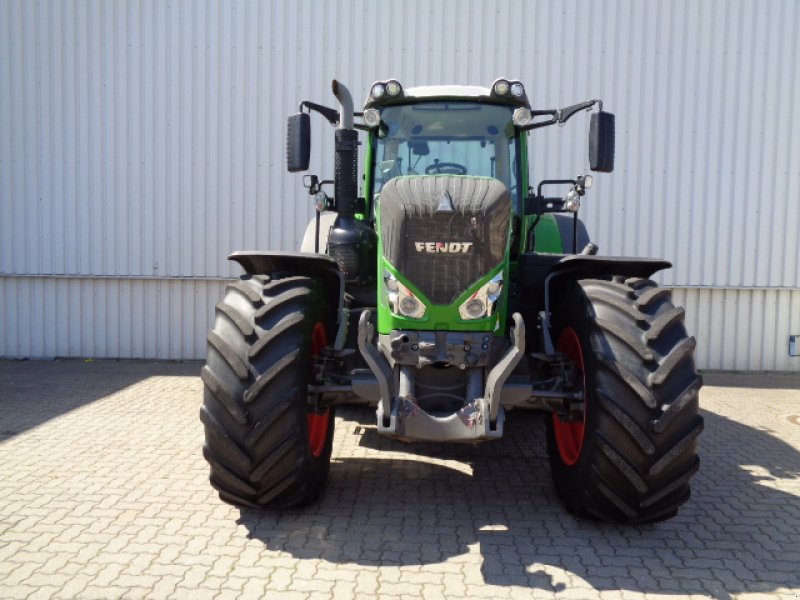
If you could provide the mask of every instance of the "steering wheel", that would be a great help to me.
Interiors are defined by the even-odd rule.
[[[467,175],[467,168],[461,164],[450,162],[439,162],[437,159],[434,163],[426,167],[425,174],[429,175],[434,174],[459,175]]]

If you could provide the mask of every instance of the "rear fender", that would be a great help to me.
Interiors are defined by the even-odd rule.
[[[247,274],[256,275],[287,276],[299,275],[307,276],[322,283],[321,288],[326,295],[329,306],[335,307],[338,326],[336,341],[336,347],[340,348],[344,341],[347,319],[343,318],[344,304],[344,279],[335,260],[328,255],[311,253],[295,252],[268,252],[240,251],[229,254],[228,259],[238,262]]]

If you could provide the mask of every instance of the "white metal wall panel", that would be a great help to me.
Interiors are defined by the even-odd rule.
[[[190,327],[202,332],[210,322],[172,310],[154,334],[159,338],[143,350],[117,340],[123,323],[85,329],[74,325],[89,298],[119,299],[129,309],[103,310],[144,330],[144,297],[177,307],[201,279],[225,278],[238,273],[223,257],[234,249],[296,249],[313,211],[297,176],[284,173],[283,120],[305,98],[331,104],[330,81],[335,75],[361,99],[374,79],[394,76],[407,85],[438,83],[488,84],[499,74],[522,79],[537,107],[556,107],[599,96],[617,116],[617,171],[600,177],[584,203],[584,217],[603,253],[662,256],[673,260],[676,268],[660,277],[665,284],[716,288],[688,293],[686,301],[710,301],[717,319],[757,312],[762,297],[794,298],[800,285],[800,136],[800,2],[781,0],[765,3],[748,0],[641,2],[634,0],[561,2],[422,0],[302,2],[132,0],[128,2],[0,0],[0,335],[1,356],[91,355],[201,357],[203,344],[174,346],[175,332]],[[572,176],[586,170],[586,116],[578,115],[566,127],[540,130],[532,134],[533,178]],[[800,361],[781,354],[797,313],[777,313],[747,340],[758,350],[760,368],[800,369]],[[710,348],[729,348],[700,362],[730,368],[743,363],[732,355],[725,337],[746,325],[733,318],[706,332]],[[315,116],[312,171],[332,175],[332,130]],[[64,308],[60,296],[50,309],[26,302],[49,285],[82,299]],[[43,315],[61,343],[54,348],[37,332]],[[113,278],[137,277],[129,289]],[[27,276],[54,276],[60,279],[30,281]]]
[[[205,337],[217,303],[222,296],[224,283],[220,281],[180,279],[88,278],[6,278],[0,278],[0,305],[3,311],[3,335],[0,339],[0,356],[15,357],[109,357],[179,359],[197,358],[205,355]],[[25,319],[15,319],[13,315],[24,315]]]
[[[686,308],[686,327],[697,340],[696,360],[699,366],[705,369],[776,371],[797,371],[800,357],[788,355],[789,347],[789,333],[800,335],[800,290],[774,289],[721,289],[686,288],[673,290],[673,302]]]

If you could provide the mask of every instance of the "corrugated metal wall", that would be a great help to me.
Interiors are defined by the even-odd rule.
[[[223,259],[233,249],[296,249],[313,210],[297,176],[284,173],[283,120],[305,98],[331,104],[330,79],[337,76],[361,99],[374,79],[394,76],[407,85],[434,83],[488,84],[499,74],[523,79],[536,106],[552,108],[599,96],[617,116],[617,172],[597,178],[582,215],[604,253],[663,256],[676,262],[661,282],[676,286],[698,340],[699,363],[707,368],[800,369],[800,358],[787,358],[788,334],[800,332],[800,100],[800,4],[794,1],[617,2],[355,1],[204,1],[55,2],[21,0],[0,2],[0,356],[96,356],[194,358],[204,355],[204,338],[223,279],[238,272]],[[574,175],[586,170],[586,117],[578,116],[565,127],[540,130],[533,138],[533,179]],[[332,130],[315,116],[312,169],[322,175],[332,175]]]

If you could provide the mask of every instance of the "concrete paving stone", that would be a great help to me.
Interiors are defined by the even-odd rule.
[[[225,579],[231,572],[234,566],[236,561],[234,557],[226,556],[218,556],[214,562],[210,571],[209,572],[209,576],[218,577]]]
[[[71,575],[59,573],[53,574],[46,574],[41,572],[37,572],[25,579],[23,583],[37,588],[47,586],[53,586],[57,589],[59,589],[65,585],[68,581],[72,579]]]
[[[271,574],[267,575],[270,587],[270,589],[279,590],[287,590],[291,586],[294,573],[293,569],[283,568],[276,568]],[[233,576],[237,576],[235,571],[230,574]],[[246,581],[247,581],[247,578],[242,578]]]
[[[564,511],[550,483],[541,415],[509,414],[506,439],[476,447],[397,443],[376,435],[373,410],[355,407],[338,408],[329,488],[320,502],[303,510],[269,513],[238,509],[220,502],[208,483],[208,471],[201,455],[202,427],[197,417],[202,388],[198,364],[100,361],[0,362],[0,431],[15,432],[0,438],[0,598],[54,597],[59,598],[335,598],[597,598],[797,598],[800,593],[800,428],[785,417],[800,413],[800,376],[709,374],[700,398],[707,429],[700,439],[702,468],[693,482],[693,497],[676,518],[666,523],[628,528],[576,520]],[[58,463],[57,479],[48,475]]]
[[[122,588],[117,588],[107,585],[100,586],[94,585],[89,585],[80,594],[80,598],[88,600],[108,600],[108,598],[123,598],[126,590]]]
[[[356,585],[356,591],[360,596],[361,594],[368,595],[377,593],[378,585],[377,574],[373,571],[364,571],[358,574]]]
[[[227,589],[220,589],[214,597],[214,600],[238,600],[240,596],[240,592],[235,590]]]
[[[40,586],[36,585],[35,590],[31,594],[27,596],[27,600],[48,600],[57,594],[59,590],[58,586],[44,584]]]
[[[339,567],[335,565],[322,565],[316,570],[315,578],[337,582],[355,582],[358,575],[358,570]],[[404,575],[404,577],[408,577],[410,575]]]
[[[159,577],[151,575],[127,575],[123,573],[114,581],[114,585],[129,588],[141,586],[145,586],[148,588],[152,588],[159,579]]]
[[[247,581],[247,579],[235,576],[236,575],[229,575],[225,578],[221,587],[224,589],[228,589],[236,591],[241,591]],[[275,588],[270,583],[269,588],[271,590]]]
[[[219,593],[219,589],[211,589],[202,587],[188,588],[184,588],[179,586],[170,594],[169,598],[177,600],[183,600],[189,598],[192,600],[213,600]],[[252,598],[252,595],[246,595],[242,593],[241,597],[247,597]],[[263,597],[263,588],[261,592]]]
[[[164,574],[157,577],[157,581],[151,588],[151,596],[162,598],[166,598],[175,591],[178,585],[183,579],[183,575]]]
[[[76,575],[69,578],[69,579],[54,596],[60,599],[73,599],[79,597],[81,593],[91,582],[95,578],[91,575],[81,574]]]
[[[291,589],[295,591],[308,592],[329,592],[333,589],[335,582],[317,579],[307,579],[295,576],[292,579]]]
[[[264,596],[266,587],[264,581],[259,579],[248,579],[242,588],[241,595],[240,597],[244,600],[261,600]],[[291,595],[287,593],[287,597]]]
[[[17,586],[23,583],[37,571],[39,565],[35,563],[26,563],[22,564],[16,564],[14,570],[7,575],[2,582],[1,590],[6,586]]]
[[[310,594],[305,592],[290,591],[282,591],[279,596],[280,600],[308,600]],[[245,599],[249,598],[252,600],[262,600],[263,596],[246,596],[242,595],[241,598]]]
[[[337,581],[334,585],[329,597],[335,600],[350,600],[356,597],[355,586],[355,582],[351,581]]]
[[[179,584],[179,587],[184,587],[190,589],[197,587],[206,577],[211,568],[205,565],[194,565],[187,570],[182,580]]]
[[[201,564],[207,567],[212,567],[217,557],[213,555],[206,554],[205,552],[199,553],[192,553],[183,551],[174,559],[173,563],[189,566],[193,566],[199,564]],[[162,560],[160,555],[158,561]]]

